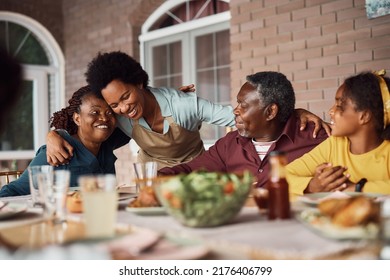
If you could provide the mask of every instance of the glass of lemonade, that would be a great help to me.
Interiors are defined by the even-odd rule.
[[[107,174],[105,175],[88,175],[79,177],[79,184],[81,188],[81,193],[83,204],[83,212],[86,231],[87,236],[91,238],[107,238],[115,235],[115,227],[117,216],[118,199],[116,189],[116,179],[114,174]]]

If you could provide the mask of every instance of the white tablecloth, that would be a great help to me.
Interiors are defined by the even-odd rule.
[[[339,258],[342,253],[348,251],[358,251],[360,254],[355,254],[356,258],[371,259],[378,257],[372,251],[363,249],[373,244],[367,241],[341,241],[324,238],[311,230],[296,219],[269,221],[265,215],[260,213],[256,207],[244,207],[240,213],[228,224],[211,228],[191,228],[182,225],[169,215],[163,215],[145,216],[132,213],[124,210],[129,201],[121,201],[118,216],[118,223],[128,224],[157,231],[164,234],[184,236],[199,240],[209,246],[214,253],[212,258],[233,259],[246,259],[250,258],[267,259],[318,259]],[[0,221],[0,228],[23,222],[23,216],[18,220]],[[2,199],[15,202],[15,201],[27,203],[28,196],[23,197]],[[68,214],[73,219],[82,219],[82,214]]]

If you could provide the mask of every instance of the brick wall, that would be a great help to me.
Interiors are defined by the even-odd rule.
[[[364,0],[341,0],[337,1],[323,0],[252,0],[231,0],[230,7],[232,16],[231,25],[231,70],[232,102],[241,85],[245,82],[245,76],[259,71],[275,70],[284,73],[292,82],[296,92],[297,101],[296,106],[307,109],[328,120],[328,110],[333,102],[335,92],[345,77],[364,70],[389,68],[390,60],[390,15],[369,20],[366,16]]]
[[[63,32],[63,24],[62,1],[60,0],[55,1],[51,0],[0,0],[0,11],[6,11],[18,13],[23,14],[34,19],[39,22],[46,27],[56,40],[60,47],[63,47],[64,43]]]
[[[112,1],[108,0],[68,0],[63,2],[64,20],[64,28],[66,67],[66,77],[67,95],[69,96],[78,88],[85,83],[85,79],[84,74],[86,70],[88,62],[99,52],[103,52],[120,50],[125,52],[139,60],[139,51],[138,38],[142,24],[151,13],[164,1],[162,0],[116,0]]]

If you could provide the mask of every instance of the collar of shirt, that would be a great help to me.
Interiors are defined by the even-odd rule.
[[[288,120],[283,129],[282,132],[278,138],[273,141],[274,142],[278,142],[280,138],[284,135],[293,143],[295,138],[297,124],[297,120],[298,120],[294,113],[293,113]],[[252,145],[252,138],[244,137],[237,133],[237,141],[238,141],[243,145],[247,144],[249,141]]]

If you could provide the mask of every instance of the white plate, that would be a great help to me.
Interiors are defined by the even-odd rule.
[[[368,196],[373,198],[377,198],[382,196],[384,195],[371,193],[348,192],[343,192],[337,191],[335,192],[323,192],[307,194],[300,196],[297,197],[297,200],[306,204],[310,206],[317,206],[321,201],[329,199],[341,199],[348,198],[354,196],[363,195]]]
[[[120,201],[129,199],[134,198],[138,197],[136,196],[138,195],[134,193],[122,192],[118,192],[118,200]],[[68,190],[68,195],[72,195],[75,192],[80,190],[76,188],[75,188]]]
[[[126,207],[126,211],[139,215],[146,215],[144,216],[151,215],[166,215],[166,212],[164,207]]]
[[[23,204],[14,203],[10,202],[9,204],[0,210],[0,220],[9,218],[15,216],[24,212],[27,211],[27,205]]]
[[[124,200],[130,199],[132,198],[136,198],[137,196],[138,195],[134,193],[118,192],[118,199],[119,201]]]
[[[308,208],[297,215],[297,219],[314,231],[323,236],[328,238],[341,240],[356,239],[376,239],[378,235],[379,231],[379,226],[373,223],[363,226],[345,227],[341,227],[333,224],[329,218],[323,215],[321,215],[318,209]]]

